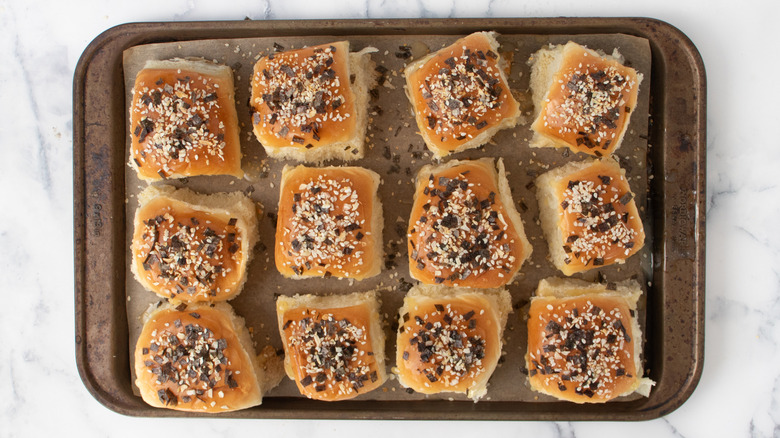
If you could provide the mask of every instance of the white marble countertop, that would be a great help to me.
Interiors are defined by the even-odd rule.
[[[160,433],[237,435],[244,432],[273,436],[341,436],[351,429],[380,436],[400,436],[410,430],[427,432],[434,427],[443,434],[521,435],[542,437],[663,436],[710,437],[780,436],[780,267],[780,235],[770,229],[780,208],[780,188],[774,178],[780,166],[780,145],[767,128],[777,125],[780,113],[772,102],[780,101],[780,89],[771,78],[760,75],[780,67],[776,49],[776,19],[780,14],[780,3],[763,0],[721,2],[668,0],[633,2],[606,0],[597,3],[576,1],[384,0],[250,0],[211,2],[194,0],[154,1],[0,1],[0,53],[4,60],[0,69],[0,147],[6,157],[0,164],[3,207],[0,217],[0,260],[3,295],[8,301],[0,313],[0,437],[60,435],[73,430],[84,436],[133,436],[153,430]],[[326,18],[465,17],[526,17],[531,16],[649,16],[667,21],[684,31],[699,48],[708,73],[706,358],[703,375],[696,391],[684,405],[664,418],[642,423],[436,422],[301,421],[206,419],[147,419],[126,417],[110,411],[94,400],[81,383],[75,366],[74,345],[72,207],[72,75],[79,56],[88,43],[101,32],[117,24],[138,21]],[[756,80],[769,84],[759,90]]]

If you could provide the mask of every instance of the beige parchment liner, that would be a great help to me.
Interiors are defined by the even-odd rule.
[[[258,350],[269,343],[279,351],[282,346],[276,323],[274,297],[278,294],[291,295],[299,293],[336,294],[379,289],[387,337],[386,351],[388,371],[394,366],[397,313],[410,282],[405,237],[414,192],[413,179],[419,168],[434,161],[418,133],[404,89],[402,70],[406,64],[454,42],[459,36],[424,35],[392,36],[373,35],[342,37],[322,36],[209,40],[142,45],[124,51],[124,69],[127,104],[131,101],[131,90],[137,73],[148,59],[168,59],[178,57],[201,57],[231,66],[235,73],[237,110],[241,127],[244,179],[222,176],[204,176],[166,182],[201,192],[243,191],[264,207],[260,225],[260,243],[256,246],[243,293],[229,302],[251,330]],[[377,87],[378,95],[370,100],[369,142],[364,159],[348,163],[377,171],[383,178],[379,194],[384,204],[384,239],[386,267],[379,276],[360,282],[334,279],[289,280],[276,271],[272,254],[280,175],[285,162],[268,158],[252,132],[249,103],[251,72],[256,59],[273,51],[275,43],[289,49],[349,39],[352,52],[372,45],[378,49],[371,59],[389,70],[383,84]],[[505,330],[504,355],[489,384],[487,396],[481,401],[524,401],[549,402],[555,399],[530,391],[525,373],[526,327],[527,305],[539,280],[551,276],[563,276],[552,264],[539,222],[533,179],[549,169],[587,157],[583,154],[569,154],[560,149],[528,147],[533,110],[528,88],[530,69],[526,62],[531,54],[548,43],[563,44],[570,40],[610,53],[617,47],[628,63],[644,75],[636,111],[621,147],[615,152],[627,174],[648,234],[644,249],[621,265],[614,265],[572,276],[592,281],[618,281],[636,277],[646,292],[651,270],[651,215],[647,208],[647,147],[649,103],[651,51],[647,40],[622,34],[600,35],[499,35],[502,55],[512,60],[509,84],[527,119],[515,128],[499,132],[488,145],[446,158],[473,159],[484,157],[503,157],[512,193],[533,247],[533,255],[523,266],[518,277],[508,288],[515,306]],[[131,358],[142,326],[141,316],[151,302],[159,301],[157,295],[145,290],[134,278],[127,264],[126,286]],[[392,377],[379,389],[360,396],[355,400],[450,400],[472,404],[465,396],[445,393],[437,395],[409,394]],[[125,178],[127,227],[125,239],[128,255],[133,230],[132,219],[138,204],[136,195],[147,186],[128,165]],[[294,383],[286,378],[265,397],[301,397]],[[640,326],[645,327],[644,297],[640,302]],[[130,140],[128,135],[124,150],[129,154]],[[633,400],[640,396],[629,396],[617,400]],[[324,165],[346,164],[335,160]]]

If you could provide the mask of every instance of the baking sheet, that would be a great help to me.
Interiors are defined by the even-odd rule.
[[[361,282],[333,279],[288,280],[277,273],[273,259],[274,222],[281,169],[285,162],[268,158],[252,133],[248,102],[252,68],[258,57],[272,52],[276,43],[288,49],[331,42],[345,38],[327,36],[209,40],[143,45],[130,48],[124,54],[126,102],[130,102],[130,92],[136,74],[147,60],[194,56],[213,60],[231,66],[235,73],[237,102],[246,177],[243,181],[230,177],[194,177],[170,183],[206,193],[241,190],[265,207],[260,229],[260,238],[243,292],[229,303],[245,318],[259,349],[269,343],[279,350],[281,343],[275,323],[274,295],[279,294],[314,293],[318,294],[339,293],[380,289],[388,341],[386,350],[389,366],[393,366],[396,314],[409,283],[405,233],[413,198],[413,179],[418,169],[433,161],[419,134],[403,90],[404,82],[401,72],[405,64],[455,41],[455,36],[413,35],[403,36],[349,36],[352,52],[370,46],[378,48],[372,59],[389,70],[384,84],[378,87],[378,97],[370,102],[372,116],[367,134],[370,139],[365,158],[348,164],[370,168],[384,177],[379,194],[385,206],[385,259],[388,267],[378,276]],[[533,111],[528,86],[530,69],[525,62],[532,53],[547,43],[561,44],[570,40],[610,53],[617,47],[628,63],[644,75],[636,110],[623,143],[616,153],[626,171],[648,234],[644,249],[622,265],[615,265],[573,276],[593,281],[617,281],[634,277],[644,286],[651,281],[652,216],[647,207],[647,137],[649,102],[651,55],[648,40],[627,35],[499,35],[502,54],[513,59],[509,85],[527,115],[527,123],[498,133],[488,145],[452,156],[456,159],[491,157],[503,157],[509,176],[509,183],[534,251],[514,283],[508,286],[515,309],[508,322],[502,361],[491,379],[486,401],[553,401],[550,397],[534,393],[527,387],[523,357],[526,346],[525,307],[539,279],[554,275],[563,276],[551,264],[538,220],[538,209],[532,182],[537,175],[568,162],[585,158],[584,154],[570,154],[559,149],[530,149],[527,145],[531,137],[529,126]],[[158,300],[156,295],[143,289],[133,277],[127,265],[126,284],[130,358],[141,327],[140,316],[149,304]],[[420,400],[452,399],[472,403],[463,396],[450,394],[427,395],[407,393],[395,380],[390,380],[379,389],[360,396],[356,400]],[[125,171],[126,213],[127,222],[125,242],[129,249],[137,194],[146,186],[128,166]],[[280,386],[269,392],[265,397],[301,397],[292,381],[285,378]],[[639,314],[643,327],[645,312],[641,306]],[[409,45],[410,59],[401,45]],[[124,150],[129,153],[129,136]]]

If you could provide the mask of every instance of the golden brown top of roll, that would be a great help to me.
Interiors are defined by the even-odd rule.
[[[375,215],[381,214],[376,194],[380,178],[374,172],[358,167],[338,167],[316,168],[299,166],[295,168],[285,168],[282,179],[277,225],[275,257],[277,269],[285,276],[298,278],[317,276],[361,279],[376,275],[381,268],[381,239],[381,221],[375,221]]]
[[[456,164],[444,166],[425,176],[422,170],[418,176],[417,188],[408,231],[408,247],[410,258],[410,271],[413,277],[426,284],[489,288],[499,287],[510,281],[530,252],[525,245],[500,195],[495,171],[490,160],[462,161]]]
[[[130,109],[131,160],[141,179],[154,180],[184,176],[226,174],[241,177],[241,153],[238,132],[232,71],[229,67],[216,65],[202,61],[170,61],[150,61],[152,65],[167,66],[163,68],[143,68],[136,77]]]
[[[624,299],[607,296],[588,295],[568,298],[533,298],[528,322],[529,338],[529,378],[533,380],[532,385],[557,397],[576,402],[603,402],[633,390],[636,386],[637,374],[634,355],[635,351],[634,343],[642,340],[633,338],[631,317],[633,313]]]
[[[429,394],[445,391],[466,393],[469,397],[476,387],[484,386],[496,365],[501,352],[500,327],[498,312],[484,296],[475,293],[443,298],[419,296],[407,298],[399,327],[396,363],[403,383],[418,392]]]
[[[243,276],[248,249],[244,242],[245,237],[236,217],[214,211],[204,211],[182,202],[164,196],[155,198],[140,207],[136,217],[136,225],[132,246],[137,275],[159,295],[182,301],[205,301],[226,299],[233,296]]]
[[[600,160],[583,169],[555,182],[554,191],[559,194],[560,206],[560,230],[566,255],[567,270],[575,272],[595,266],[608,265],[625,259],[635,253],[643,246],[644,240],[643,226],[627,181],[616,163],[611,160]]]
[[[548,92],[539,116],[532,126],[535,131],[563,142],[576,152],[583,152],[591,155],[600,156],[611,154],[615,150],[629,120],[629,115],[636,106],[640,79],[634,69],[624,66],[615,60],[602,57],[595,52],[570,41],[564,48],[563,56],[559,70],[552,79],[552,86]]]
[[[260,388],[252,360],[242,344],[231,319],[230,313],[207,305],[181,303],[177,306],[167,305],[151,314],[140,335],[135,352],[136,382],[145,401],[153,406],[170,408],[175,410],[213,413],[230,411],[256,405],[261,401]]]
[[[425,60],[423,65],[406,73],[409,94],[420,131],[426,131],[428,140],[445,153],[455,151],[458,147],[476,137],[482,132],[498,124],[507,117],[516,117],[519,106],[513,97],[502,72],[503,65],[499,65],[499,56],[495,39],[483,32],[472,34],[437,52]]]
[[[353,136],[357,121],[354,104],[355,98],[350,85],[349,60],[349,41],[340,42],[270,54],[262,58],[256,63],[252,79],[252,92],[253,124],[256,136],[263,145],[275,147],[315,148],[319,146],[346,141]]]
[[[370,326],[371,311],[365,304],[345,307],[317,309],[308,307],[303,307],[287,309],[281,316],[283,336],[286,344],[285,349],[297,386],[302,394],[313,399],[332,401],[348,399],[373,389],[382,383],[373,351]]]

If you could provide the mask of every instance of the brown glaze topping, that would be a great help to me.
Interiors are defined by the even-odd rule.
[[[612,263],[618,259],[624,259],[631,255],[635,247],[641,246],[642,241],[638,242],[639,232],[634,226],[637,219],[629,211],[628,204],[634,200],[623,177],[610,176],[597,174],[597,175],[575,180],[568,180],[560,206],[565,226],[563,248],[568,257],[564,260],[568,265],[575,259],[584,266],[591,264],[598,266]]]
[[[416,314],[411,317],[407,314],[403,318],[408,320],[398,329],[403,336],[399,347],[404,349],[402,356],[403,366],[410,368],[413,373],[424,375],[428,382],[424,382],[426,387],[436,382],[447,387],[455,387],[467,380],[471,382],[486,371],[482,363],[486,355],[486,341],[484,337],[485,328],[477,323],[484,310],[469,307],[461,303],[436,303],[429,312]]]
[[[309,148],[314,147],[329,134],[321,131],[326,124],[343,124],[354,115],[352,110],[351,95],[348,99],[349,78],[343,77],[346,73],[345,67],[337,64],[346,62],[347,53],[338,53],[336,45],[324,45],[300,50],[270,54],[259,62],[253,77],[253,106],[256,111],[253,116],[253,125],[260,125],[278,139],[285,139],[289,141],[289,145]]]
[[[160,401],[167,406],[175,406],[179,403],[189,403],[200,401],[212,407],[216,406],[226,394],[239,386],[236,377],[240,372],[231,369],[232,364],[227,352],[230,347],[226,338],[218,337],[208,328],[198,323],[200,316],[197,312],[173,312],[163,318],[165,322],[150,334],[151,341],[142,348],[144,371],[154,376],[154,381],[159,388],[157,394]]]
[[[422,117],[418,116],[419,128],[429,130],[432,137],[437,138],[442,143],[453,143],[452,149],[456,148],[458,143],[464,143],[472,139],[487,127],[495,124],[502,118],[500,108],[512,99],[507,84],[502,80],[498,63],[499,57],[480,36],[469,36],[464,40],[440,51],[421,68],[411,74],[410,78],[416,90],[412,91],[419,101],[417,111],[422,112]]]
[[[150,208],[142,222],[142,230],[137,230],[134,245],[134,255],[140,263],[139,275],[143,276],[154,285],[156,292],[162,295],[186,301],[208,299],[232,292],[242,258],[242,233],[238,232],[236,219],[225,220],[203,212],[178,210],[167,206],[158,209]]]
[[[372,238],[370,219],[371,206],[367,204],[367,194],[349,173],[321,173],[305,178],[297,178],[286,184],[282,196],[289,211],[280,212],[277,235],[282,235],[277,244],[283,258],[282,266],[290,268],[295,275],[316,275],[346,277],[359,274],[370,268],[364,264],[367,249]]]
[[[578,49],[579,62],[570,61],[554,79],[552,88],[542,111],[544,130],[566,141],[573,149],[593,155],[602,156],[613,150],[625,123],[628,115],[635,104],[638,85],[635,72],[614,62],[598,58],[583,49]]]
[[[304,394],[312,398],[341,399],[353,397],[378,380],[367,319],[359,306],[342,309],[294,309],[285,313],[283,326],[289,354],[295,366],[298,386]]]
[[[180,173],[195,162],[202,162],[206,165],[225,161],[225,123],[219,119],[220,103],[220,94],[233,91],[219,90],[219,84],[212,78],[194,72],[150,69],[140,73],[133,90],[133,102],[131,108],[131,120],[135,122],[131,128],[134,144],[133,158],[138,168],[152,167],[164,178],[176,173]]]
[[[413,210],[408,234],[411,265],[413,269],[430,274],[434,284],[458,285],[460,281],[473,280],[489,273],[496,278],[491,280],[499,285],[508,281],[517,265],[515,251],[520,250],[519,244],[515,245],[516,232],[496,192],[497,188],[485,170],[479,167],[457,166],[440,173],[429,175],[427,183],[417,194],[416,206]]]
[[[536,348],[529,352],[529,376],[543,375],[549,387],[557,386],[561,392],[572,390],[577,394],[589,398],[610,399],[618,395],[613,393],[613,388],[635,378],[630,312],[626,306],[615,305],[612,299],[591,298],[584,299],[541,300],[531,312],[532,318],[537,318],[533,323],[543,327],[539,332],[540,339],[530,339],[528,343]]]

